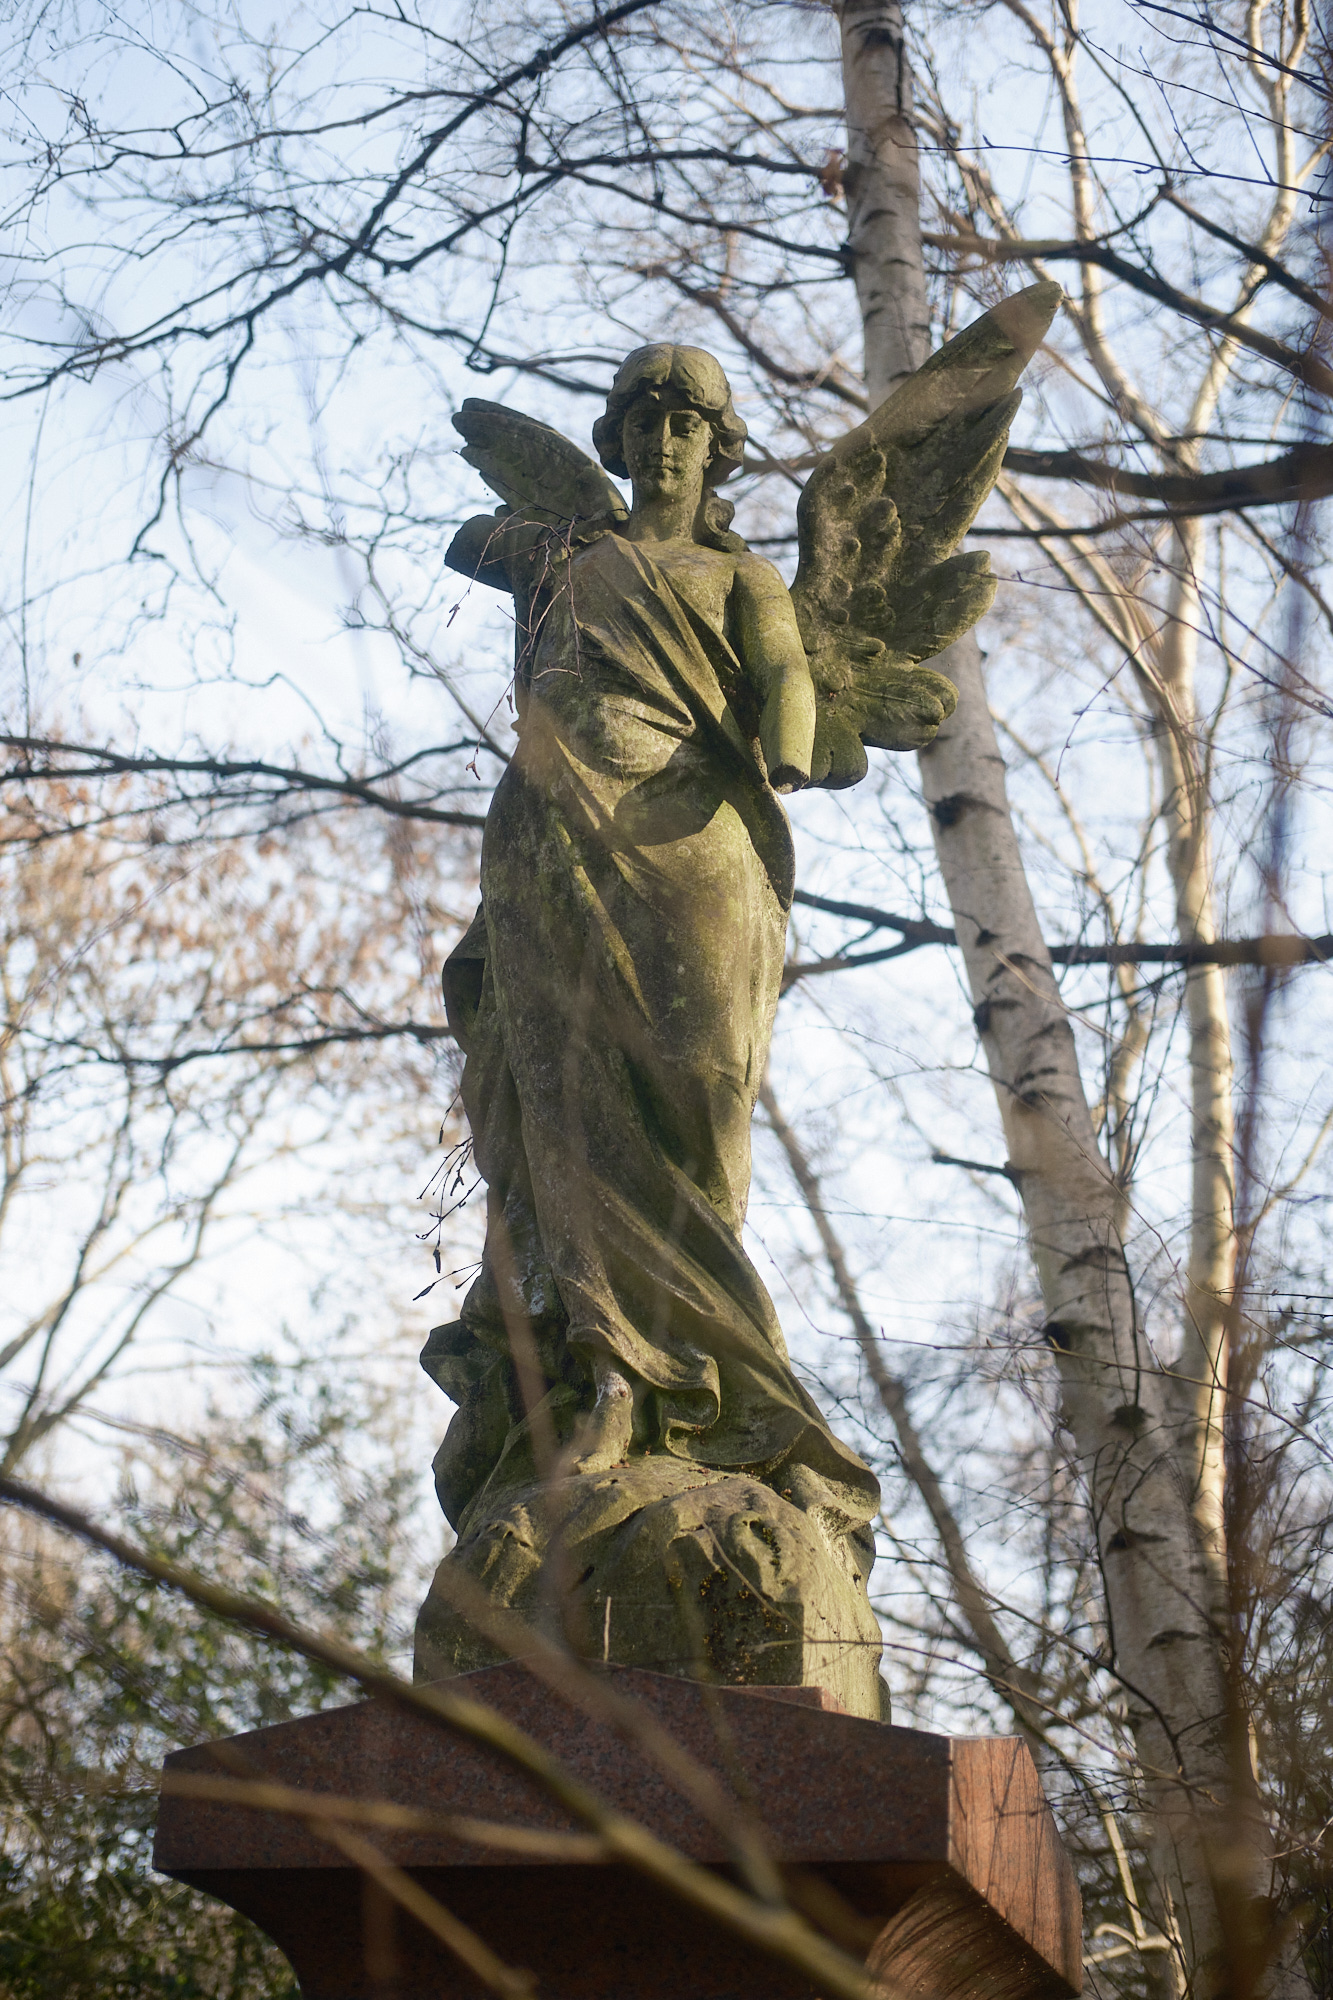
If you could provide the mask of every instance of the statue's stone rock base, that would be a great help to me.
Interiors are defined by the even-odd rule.
[[[1080,1899],[1026,1746],[1010,1739],[951,1739],[838,1714],[819,1690],[707,1689],[677,1678],[612,1667],[606,1677],[751,1806],[777,1861],[791,1871],[792,1893],[828,1919],[829,1890],[836,1891],[839,1935],[877,1973],[914,2000],[1069,2000],[1081,1983]],[[444,1825],[438,1833],[364,1827],[381,1857],[471,1927],[511,1965],[531,1970],[543,2000],[816,2000],[810,1981],[622,1867],[530,1858],[468,1841]],[[167,1794],[160,1807],[154,1865],[252,1917],[290,1958],[305,2000],[488,2000],[484,1989],[435,1938],[304,1819]],[[516,1827],[578,1832],[570,1816],[498,1755],[427,1721],[372,1700],[173,1754],[166,1771],[264,1779],[311,1794],[380,1801]],[[576,1778],[698,1864],[726,1868],[727,1845],[656,1761],[597,1714],[574,1709],[516,1663],[472,1675],[466,1688],[548,1748]]]
[[[701,1468],[665,1454],[639,1457],[605,1472],[511,1490],[474,1507],[458,1543],[442,1563],[416,1625],[416,1678],[429,1681],[498,1664],[504,1655],[472,1630],[448,1593],[449,1574],[460,1570],[484,1588],[490,1600],[569,1640],[583,1656],[726,1685],[823,1688],[846,1713],[887,1721],[887,1692],[879,1674],[882,1637],[866,1591],[870,1549],[821,1508],[802,1508],[753,1478]]]

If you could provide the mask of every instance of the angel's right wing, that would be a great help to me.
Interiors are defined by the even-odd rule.
[[[920,664],[962,636],[990,606],[996,588],[985,552],[954,553],[993,485],[1020,397],[1016,382],[1044,336],[1062,296],[1059,286],[1045,281],[1005,300],[944,346],[819,461],[797,505],[801,560],[791,594],[816,689],[816,732],[812,782],[833,788],[857,783],[867,772],[865,745],[895,750],[922,749],[955,706],[956,692],[948,680]]]
[[[493,514],[465,521],[446,553],[447,564],[464,575],[508,592],[514,590],[516,570],[553,531],[569,537],[597,524],[612,525],[628,516],[621,493],[598,464],[556,430],[520,412],[482,399],[468,398],[451,420],[466,442],[460,456],[477,470],[504,504]]]

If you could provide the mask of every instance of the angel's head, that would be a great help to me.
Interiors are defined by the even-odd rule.
[[[740,467],[747,430],[734,408],[726,376],[716,359],[699,348],[662,343],[640,348],[628,356],[615,377],[604,414],[593,427],[593,440],[603,464],[615,476],[632,479],[636,500],[696,496],[700,511],[698,531],[707,539],[723,542],[733,509],[712,490]]]

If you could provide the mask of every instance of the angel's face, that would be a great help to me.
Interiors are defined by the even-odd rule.
[[[713,427],[696,409],[651,396],[640,396],[625,416],[623,435],[624,458],[637,500],[673,499],[702,494],[704,472],[713,454]]]

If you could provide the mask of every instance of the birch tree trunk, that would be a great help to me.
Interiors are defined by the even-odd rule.
[[[1221,1621],[1227,1614],[1222,1417],[1226,1370],[1225,1335],[1235,1276],[1233,1061],[1224,976],[1219,967],[1194,967],[1187,973],[1185,995],[1191,1082],[1191,1221],[1181,1340],[1172,1383],[1182,1458],[1196,1521],[1212,1576],[1214,1615]],[[1159,765],[1162,769],[1168,869],[1175,893],[1177,929],[1183,943],[1211,944],[1217,937],[1207,799],[1208,775],[1200,750],[1195,694],[1199,597],[1195,579],[1201,539],[1200,522],[1181,523],[1173,533],[1175,574],[1157,656],[1161,693],[1157,718]]]
[[[1162,1907],[1180,1942],[1174,1979],[1191,1993],[1218,1992],[1253,1956],[1258,1844],[1234,1818],[1238,1795],[1229,1766],[1226,1635],[1213,1614],[1215,1578],[1176,1450],[1180,1413],[1141,1336],[1117,1216],[1118,1190],[1097,1145],[1070,1029],[1026,879],[975,639],[969,636],[937,662],[959,688],[958,710],[919,762],[933,833],[1042,1290],[1048,1337],[1058,1362],[1063,1401],[1098,1537],[1113,1664],[1123,1687],[1140,1769],[1142,1796],[1160,1840]],[[901,9],[893,0],[839,0],[847,121],[847,190],[852,268],[864,324],[867,389],[873,408],[926,352],[917,152]],[[1216,1210],[1224,1205],[1212,1184],[1204,1198]]]

